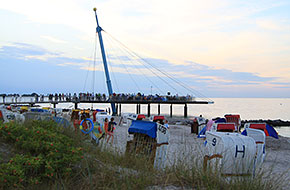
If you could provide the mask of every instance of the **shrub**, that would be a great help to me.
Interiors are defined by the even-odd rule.
[[[76,164],[82,160],[83,156],[83,148],[75,146],[74,140],[66,135],[62,134],[62,128],[59,128],[54,122],[48,121],[34,121],[23,124],[13,123],[4,124],[0,124],[0,136],[7,142],[13,143],[18,149],[22,151],[22,154],[17,154],[7,163],[0,164],[1,173],[0,174],[1,188],[16,187],[22,187],[34,184],[39,184],[43,181],[52,179],[69,177],[73,172],[74,168],[76,168]]]

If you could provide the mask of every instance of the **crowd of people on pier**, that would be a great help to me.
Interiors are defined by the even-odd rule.
[[[66,94],[62,93],[63,94],[57,94],[57,92],[54,96],[53,94],[49,94],[49,100],[52,101],[105,101],[109,100],[118,101],[132,101],[130,100],[139,101],[143,101],[141,100],[148,101],[191,101],[195,99],[190,95],[184,96],[172,95],[174,96],[168,95],[164,96],[156,94],[154,95],[146,95],[140,93],[140,92],[136,94],[126,93],[117,93],[119,94],[114,93],[110,96],[106,96],[106,94],[96,93],[97,94],[89,93],[82,93],[76,94],[75,92],[72,96],[71,93]]]
[[[2,97],[2,102],[5,103],[5,99],[9,98],[10,101],[8,101],[13,103],[22,102],[24,98],[22,97],[28,97],[32,98],[28,101],[31,102],[42,102],[46,101],[53,102],[72,102],[83,101],[104,101],[104,102],[109,100],[116,101],[172,101],[194,101],[194,97],[190,96],[191,95],[183,96],[179,96],[178,94],[174,95],[170,95],[170,92],[166,95],[153,94],[147,95],[142,94],[139,92],[135,94],[136,93],[113,93],[112,95],[108,96],[106,94],[96,93],[97,94],[91,93],[84,93],[80,92],[82,93],[58,93],[45,95],[43,94],[38,94],[34,93],[29,95],[10,94],[6,95],[7,94],[1,94],[0,97]]]
[[[123,101],[128,101],[132,100],[143,101],[193,101],[194,99],[193,97],[189,95],[185,96],[178,96],[178,94],[172,96],[169,92],[167,95],[161,95],[157,94],[153,95],[147,95],[141,94],[140,92],[136,94],[127,94],[121,93],[123,94],[118,94],[114,93],[110,98],[112,99],[110,100]]]
[[[96,93],[97,94],[89,93],[78,93],[80,94],[75,93],[73,94],[69,93],[63,94],[65,93],[58,93],[60,94],[54,93],[56,94],[49,94],[48,97],[49,101],[107,101],[107,97],[106,94]]]

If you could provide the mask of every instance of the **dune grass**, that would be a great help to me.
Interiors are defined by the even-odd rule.
[[[109,148],[102,148],[94,143],[86,136],[69,128],[63,128],[56,125],[55,123],[46,121],[34,121],[21,124],[14,123],[6,124],[0,124],[0,138],[8,144],[12,145],[19,153],[10,158],[9,162],[3,162],[0,166],[0,188],[5,189],[111,189],[169,189],[173,187],[183,189],[253,189],[257,190],[280,189],[282,185],[280,181],[273,176],[260,172],[253,180],[251,177],[245,178],[234,178],[229,180],[214,172],[204,172],[198,164],[199,163],[193,161],[191,166],[182,162],[178,162],[162,170],[156,171],[145,157],[139,157],[124,155],[117,152]]]

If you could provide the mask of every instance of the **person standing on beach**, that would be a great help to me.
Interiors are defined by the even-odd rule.
[[[108,124],[108,134],[109,136],[107,140],[107,144],[109,141],[111,137],[112,139],[112,143],[113,145],[114,135],[114,131],[116,123],[114,122],[114,118],[112,117],[110,122]]]
[[[166,127],[168,130],[169,128],[168,120],[165,120],[164,127]]]
[[[109,121],[108,123],[108,118],[105,118],[104,123],[105,137],[105,139],[107,139],[108,131],[108,127]]]

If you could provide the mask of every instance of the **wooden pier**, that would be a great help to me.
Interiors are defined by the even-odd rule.
[[[74,108],[76,109],[78,108],[78,104],[82,103],[99,104],[108,104],[115,103],[116,105],[116,115],[121,115],[122,111],[122,104],[136,104],[136,114],[140,114],[141,112],[141,105],[147,105],[147,116],[149,117],[151,114],[151,105],[153,104],[157,104],[158,106],[158,115],[162,114],[161,113],[161,110],[160,105],[163,104],[169,104],[170,108],[169,113],[170,113],[170,117],[172,117],[173,109],[173,105],[184,105],[184,117],[188,117],[188,104],[211,104],[214,102],[206,101],[194,101],[174,100],[170,100],[164,101],[160,100],[104,100],[67,100],[69,101],[63,100],[59,100],[61,101],[32,101],[4,102],[0,102],[0,104],[11,105],[25,105],[34,106],[37,104],[52,104],[55,109],[57,104],[66,103],[70,103],[74,104]]]

